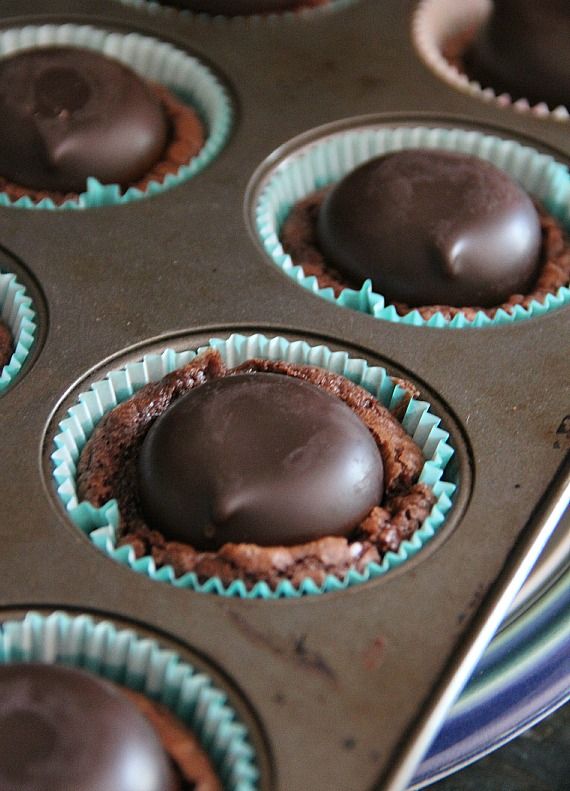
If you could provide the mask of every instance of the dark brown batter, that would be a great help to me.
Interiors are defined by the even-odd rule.
[[[264,360],[250,360],[234,369],[226,369],[218,353],[210,349],[194,361],[166,376],[159,382],[145,386],[129,400],[119,405],[101,420],[82,452],[78,467],[78,492],[80,500],[86,500],[99,507],[114,497],[118,500],[120,515],[119,542],[133,546],[138,557],[150,553],[159,567],[170,563],[178,575],[194,571],[202,581],[217,575],[225,584],[240,578],[249,587],[263,579],[273,588],[282,580],[289,580],[296,586],[308,577],[320,585],[328,574],[343,577],[349,569],[363,570],[371,561],[379,561],[387,551],[397,551],[401,542],[411,537],[428,515],[436,498],[426,485],[416,483],[424,462],[421,450],[406,433],[396,418],[364,389],[350,382],[344,377],[319,368]],[[218,377],[255,372],[277,373],[306,381],[341,399],[369,428],[383,459],[385,493],[383,499],[347,537],[325,536],[311,542],[292,546],[260,546],[256,544],[228,543],[216,551],[200,552],[188,544],[166,540],[159,532],[151,530],[142,519],[136,484],[137,462],[141,444],[152,423],[178,398],[193,388]]]
[[[13,342],[12,335],[8,327],[0,320],[0,371],[9,361],[13,353]]]
[[[481,311],[492,318],[500,308],[508,312],[517,304],[526,308],[534,301],[543,302],[546,294],[555,294],[560,287],[567,285],[570,279],[570,246],[563,231],[555,219],[537,205],[541,223],[542,243],[540,257],[542,262],[534,288],[526,294],[514,294],[502,304],[487,309],[476,306],[458,307],[446,305],[427,305],[414,308],[402,303],[393,303],[402,317],[415,308],[426,321],[436,313],[441,313],[448,321],[460,312],[470,321]],[[362,282],[351,283],[339,273],[328,266],[318,246],[317,235],[317,221],[319,210],[330,188],[309,195],[294,206],[281,231],[281,241],[284,249],[290,256],[295,265],[301,266],[306,276],[315,276],[320,288],[332,288],[337,298],[345,288],[360,289]]]

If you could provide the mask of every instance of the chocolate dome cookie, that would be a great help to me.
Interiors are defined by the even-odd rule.
[[[26,187],[64,192],[79,192],[85,189],[87,178],[93,176],[103,183],[117,183],[125,185],[140,179],[163,154],[169,133],[167,118],[159,99],[135,73],[120,63],[88,50],[55,47],[20,52],[0,60],[0,135],[3,143],[0,149],[0,174]]]
[[[182,103],[164,87],[148,83],[120,62],[89,49],[53,46],[19,51],[0,60],[0,133],[3,143],[0,149],[0,188],[14,199],[27,195],[36,201],[48,196],[58,203],[85,190],[90,176],[103,184],[117,184],[124,190],[132,186],[142,189],[151,180],[162,180],[170,172],[176,172],[181,163],[195,156],[204,143],[204,130],[194,111]]]
[[[504,301],[513,293],[527,292],[536,280],[541,239],[539,219],[530,197],[503,172],[479,158],[443,151],[407,150],[370,160],[349,174],[330,190],[319,211],[316,238],[327,262],[354,283],[371,278],[373,287],[393,302],[416,306],[428,304],[447,304],[460,307],[473,304],[491,307]]]
[[[72,788],[77,791],[139,791],[142,776],[148,791],[181,791],[189,783],[198,790],[207,791],[221,788],[204,754],[196,745],[194,737],[163,707],[148,700],[142,695],[123,689],[86,672],[63,666],[27,663],[0,666],[0,786],[5,791],[65,791]],[[187,759],[195,755],[195,767]]]
[[[417,482],[424,463],[422,452],[395,417],[367,391],[338,374],[317,367],[276,360],[252,359],[230,369],[212,348],[184,366],[141,389],[102,418],[85,445],[78,463],[77,486],[79,500],[100,507],[115,497],[120,511],[119,542],[133,546],[138,556],[151,554],[157,566],[170,565],[178,576],[193,571],[201,581],[215,576],[226,585],[241,579],[248,588],[263,580],[273,589],[284,579],[297,586],[308,578],[321,585],[329,573],[341,578],[352,569],[361,571],[412,536],[429,514],[436,499],[430,486]],[[169,504],[160,509],[161,498]]]
[[[372,159],[349,173],[336,185],[308,196],[293,207],[280,232],[283,248],[307,275],[315,275],[321,288],[332,287],[338,296],[345,287],[358,288],[369,278],[376,292],[383,294],[402,316],[416,308],[424,319],[438,312],[448,319],[460,312],[471,318],[481,309],[491,316],[500,308],[507,310],[515,304],[526,305],[567,284],[570,276],[570,253],[561,228],[503,171],[478,157],[436,149],[407,149]]]
[[[544,102],[552,109],[559,106],[570,107],[570,5],[567,0],[493,0],[490,16],[462,57],[464,69],[468,77],[478,81],[483,88],[490,87],[496,94],[507,93],[514,99],[526,98],[532,105]]]
[[[254,373],[217,378],[189,391],[156,420],[143,441],[138,468],[138,490],[144,519],[168,539],[184,541],[201,550],[215,550],[227,543],[254,543],[263,546],[294,545],[322,537],[324,529],[328,535],[346,535],[382,500],[383,472],[381,455],[367,427],[341,400],[305,381],[270,373]]]
[[[9,328],[0,320],[0,373],[4,366],[8,363],[13,353],[13,342],[12,335]]]

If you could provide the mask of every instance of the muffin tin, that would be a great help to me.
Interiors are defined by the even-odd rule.
[[[53,0],[3,0],[1,27],[68,22],[155,36],[197,56],[224,81],[234,105],[234,126],[227,144],[210,165],[190,181],[145,201],[81,211],[30,210],[7,207],[0,209],[1,268],[15,272],[34,300],[38,327],[35,344],[24,367],[0,399],[3,552],[0,561],[2,619],[33,609],[96,613],[177,646],[217,680],[248,727],[257,755],[260,789],[365,791],[373,787],[402,789],[562,512],[567,484],[567,434],[560,430],[567,412],[569,308],[508,326],[478,329],[444,329],[398,325],[329,304],[283,276],[264,252],[253,228],[253,197],[260,173],[269,172],[300,136],[317,137],[337,128],[362,124],[448,126],[482,131],[522,142],[566,164],[570,158],[568,125],[500,109],[453,90],[427,70],[411,44],[411,4],[395,0],[358,0],[323,11],[262,19],[213,20],[111,1]],[[349,590],[292,600],[256,601],[233,599],[171,587],[133,573],[96,551],[69,520],[55,490],[50,459],[56,427],[77,394],[121,362],[138,360],[150,350],[194,348],[234,332],[301,339],[362,357],[416,383],[449,434],[456,455],[450,473],[459,483],[450,515],[436,537],[413,559],[382,577]]]

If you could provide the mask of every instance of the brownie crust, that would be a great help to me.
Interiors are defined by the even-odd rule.
[[[393,303],[399,315],[403,316],[416,309],[425,320],[440,312],[448,321],[458,314],[462,314],[469,320],[473,320],[478,312],[483,312],[492,319],[499,309],[510,313],[517,304],[527,308],[534,301],[543,302],[547,294],[555,294],[560,287],[568,284],[570,280],[570,245],[557,221],[536,204],[540,220],[542,237],[541,256],[542,265],[534,288],[528,294],[512,294],[506,302],[490,308],[483,308],[475,306],[459,307],[444,305],[428,305],[414,308],[402,303]],[[328,267],[318,244],[317,233],[317,219],[320,208],[330,188],[326,188],[308,196],[293,207],[281,230],[281,241],[284,249],[291,257],[294,264],[302,268],[306,276],[315,276],[320,288],[332,288],[337,298],[345,288],[359,289],[362,284],[350,282],[333,268]]]
[[[101,420],[86,445],[79,460],[77,482],[79,498],[99,507],[112,498],[117,498],[120,513],[119,544],[131,544],[138,557],[150,553],[158,566],[172,565],[177,575],[194,571],[201,581],[217,575],[225,585],[240,578],[249,588],[262,579],[273,588],[282,580],[289,580],[296,586],[308,577],[320,585],[329,573],[342,577],[351,569],[362,571],[368,563],[380,560],[387,551],[397,551],[401,542],[409,538],[427,517],[435,500],[431,488],[417,482],[424,461],[421,450],[406,433],[396,417],[374,399],[370,393],[341,376],[315,367],[252,358],[234,369],[226,369],[217,351],[209,350],[187,365],[167,375],[159,382],[146,385],[127,401],[119,405]],[[136,465],[142,441],[153,422],[178,398],[193,388],[216,377],[255,372],[267,372],[296,377],[311,383],[344,401],[369,429],[382,455],[385,480],[385,497],[347,537],[326,537],[301,545],[265,547],[254,544],[228,543],[215,552],[199,552],[188,544],[166,540],[160,533],[146,525],[141,514],[136,481]],[[408,385],[408,399],[416,392]]]
[[[163,705],[125,687],[121,687],[120,691],[133,703],[144,717],[150,722],[171,762],[173,770],[175,791],[222,791],[222,786],[206,754],[191,731]]]
[[[9,328],[0,320],[0,371],[9,361],[13,353],[13,339]]]
[[[205,130],[195,111],[174,96],[172,92],[163,86],[155,83],[150,83],[151,88],[161,101],[168,119],[170,128],[169,141],[162,156],[143,178],[129,185],[125,189],[132,188],[144,191],[151,181],[162,183],[167,175],[176,173],[180,166],[190,161],[203,147],[205,139]],[[36,202],[49,198],[58,206],[68,200],[77,199],[78,193],[68,193],[28,188],[10,181],[0,175],[0,191],[6,193],[13,202],[25,196]]]

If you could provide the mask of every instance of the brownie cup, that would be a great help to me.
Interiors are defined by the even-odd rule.
[[[520,112],[531,111],[534,115],[560,121],[567,121],[570,102],[570,58],[567,43],[570,32],[570,8],[565,0],[547,0],[537,3],[532,0],[421,0],[414,15],[413,36],[417,49],[429,67],[441,78],[458,89],[487,101],[494,101],[501,107],[511,107]]]
[[[64,26],[43,25],[9,29],[0,33],[0,131],[5,144],[0,155],[0,205],[30,208],[82,208],[121,204],[148,197],[187,181],[212,161],[227,140],[233,116],[228,94],[211,71],[196,58],[166,42],[136,33],[123,34],[71,23]]]
[[[213,684],[206,671],[195,669],[170,647],[166,647],[147,634],[139,637],[136,632],[84,614],[73,616],[58,611],[45,616],[30,611],[21,619],[4,621],[0,627],[0,687],[2,702],[0,715],[0,785],[4,791],[88,791],[140,791],[143,778],[145,791],[244,791],[256,791],[258,774],[248,732],[227,700],[225,692]]]
[[[307,578],[321,586],[329,574],[341,579],[351,570],[362,572],[369,563],[380,563],[387,552],[397,552],[403,540],[410,539],[429,514],[436,499],[430,487],[418,481],[424,462],[422,452],[394,415],[367,392],[344,377],[316,367],[255,358],[228,369],[216,350],[208,350],[181,368],[145,387],[102,419],[88,441],[78,462],[77,483],[79,499],[98,507],[115,498],[120,512],[119,542],[133,547],[137,556],[152,555],[157,566],[170,565],[178,576],[193,572],[201,582],[214,576],[226,586],[239,579],[249,588],[262,580],[273,589],[285,579],[297,588]],[[216,418],[202,428],[203,467],[212,471],[206,482],[198,461],[188,469],[188,480],[184,479],[185,458],[177,458],[172,466],[158,472],[177,480],[174,486],[164,482],[165,513],[173,500],[182,512],[178,533],[160,508],[149,508],[140,486],[157,486],[148,470],[141,476],[138,470],[147,439],[187,396],[214,383],[246,377],[262,379],[270,373],[285,388],[289,378],[312,386],[309,394],[284,391],[291,409],[283,431],[294,435],[307,410],[328,409],[328,405],[312,406],[312,388],[347,407],[347,417],[358,421],[382,459],[384,486],[373,479],[368,498],[358,497],[371,475],[381,475],[373,460],[364,459],[364,471],[347,470],[345,460],[322,459],[329,451],[331,427],[313,415],[317,428],[302,425],[306,440],[290,447],[274,427],[283,421],[284,410],[277,411],[269,438],[259,440],[254,423],[266,420],[260,413],[263,397],[254,403],[254,415],[246,419],[236,406],[234,393],[226,401],[239,417],[233,420],[210,403],[205,406]],[[229,465],[238,463],[240,443],[244,449],[243,464],[255,467],[235,483]],[[189,429],[175,421],[170,432],[192,443],[196,423]],[[344,438],[333,451],[361,456],[370,451],[344,444]],[[331,513],[345,508],[348,500],[354,512],[343,514],[333,528]],[[203,527],[191,524],[202,508],[206,513]],[[319,446],[317,436],[327,434],[326,448]],[[234,435],[226,431],[228,422],[237,427]],[[200,494],[188,494],[188,488],[201,487]],[[273,459],[276,444],[281,455],[277,462]],[[406,385],[408,401],[416,392]],[[160,503],[160,490],[151,496]],[[183,533],[196,539],[181,540]],[[231,463],[224,464],[224,451]]]
[[[132,187],[143,191],[150,181],[159,182],[197,155],[204,143],[205,131],[194,110],[180,101],[165,87],[147,83],[121,63],[93,51],[71,47],[48,47],[21,51],[0,60],[0,133],[4,142],[0,154],[0,189],[14,201],[26,195],[36,202],[48,197],[58,205],[76,197],[87,188],[87,178],[96,178],[101,184],[119,184],[123,192]]]
[[[290,152],[256,187],[254,224],[265,251],[279,268],[303,287],[336,304],[394,322],[430,327],[471,328],[503,325],[539,316],[570,302],[570,249],[568,245],[570,177],[566,166],[516,141],[489,136],[475,130],[433,128],[425,126],[391,127],[371,122],[368,126],[328,133]]]
[[[492,87],[496,94],[508,93],[514,100],[524,97],[532,106],[544,102],[552,109],[561,106],[570,108],[570,4],[565,0],[541,0],[540,4],[533,0],[493,0],[491,14],[467,48],[460,56],[460,61],[468,77],[478,81],[482,87]]]
[[[12,334],[7,326],[0,320],[0,372],[9,361],[13,353],[13,343]]]
[[[343,352],[279,337],[233,334],[225,339],[214,338],[196,351],[167,349],[114,369],[78,395],[55,431],[52,463],[57,492],[71,521],[106,555],[148,577],[198,591],[245,598],[297,597],[344,589],[377,578],[417,554],[444,524],[456,487],[454,469],[444,472],[454,452],[428,402],[416,399],[414,387],[389,376],[385,369]]]
[[[281,231],[283,248],[307,275],[314,275],[322,288],[331,287],[337,297],[346,288],[358,289],[370,277],[374,290],[384,295],[402,317],[415,309],[426,320],[438,313],[448,320],[461,313],[471,321],[481,311],[491,318],[500,310],[507,312],[518,304],[524,308],[567,285],[570,279],[570,247],[561,226],[538,204],[536,210],[527,194],[502,171],[479,158],[451,152],[419,149],[390,153],[361,165],[336,185],[316,192],[294,206]]]
[[[163,706],[134,691],[121,688],[82,670],[49,664],[23,663],[0,666],[0,696],[3,702],[0,717],[0,785],[4,791],[36,791],[73,789],[77,791],[138,791],[143,776],[147,791],[221,791],[221,785],[206,755],[199,746],[194,735]]]

